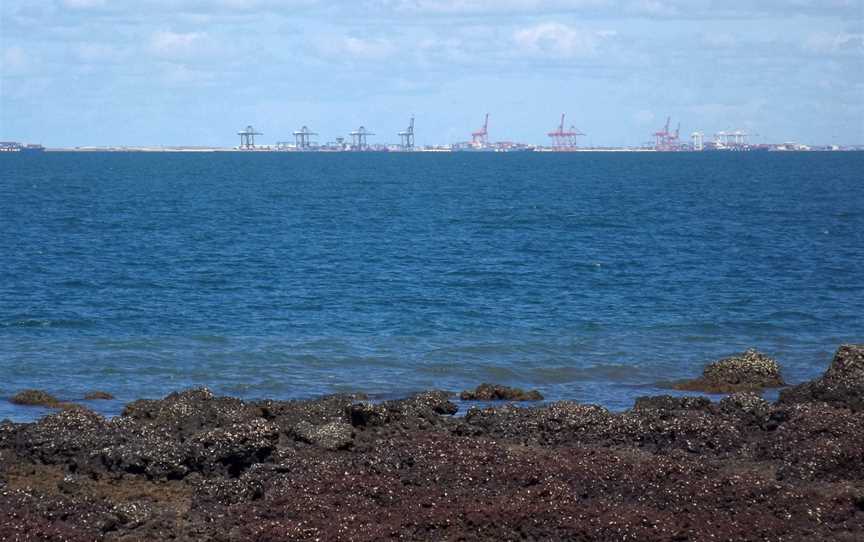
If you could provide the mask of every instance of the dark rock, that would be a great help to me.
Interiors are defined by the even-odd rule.
[[[322,397],[317,399],[301,401],[261,401],[252,403],[260,412],[260,416],[278,425],[287,434],[300,422],[306,422],[316,426],[337,421],[349,422],[350,418],[347,411],[350,406],[358,401],[365,400],[366,396],[362,394],[336,394]]]
[[[864,416],[850,410],[816,402],[805,402],[786,406],[785,421],[778,427],[769,433],[759,442],[757,459],[775,461],[778,477],[821,481],[842,480],[864,482]]]
[[[386,401],[378,404],[362,403],[356,403],[348,406],[345,410],[347,419],[353,426],[381,426],[397,422],[410,424],[415,426],[419,423],[438,424],[443,416],[449,416],[455,414],[459,408],[449,400],[450,393],[442,391],[430,391],[417,394],[407,399],[392,401]]]
[[[827,402],[836,406],[847,407],[856,410],[864,410],[864,345],[858,344],[848,344],[840,346],[835,354],[830,366],[823,376],[815,380],[782,391],[780,395],[780,403],[793,403],[813,401]]]
[[[427,392],[402,400],[370,404],[355,396],[333,396],[310,401],[266,401],[250,403],[195,390],[131,405],[125,415],[107,420],[83,408],[61,411],[28,424],[0,423],[0,540],[218,540],[528,540],[782,540],[860,540],[864,529],[864,416],[840,403],[830,405],[816,400],[770,405],[754,393],[737,393],[714,404],[701,397],[641,397],[631,410],[618,414],[596,406],[565,401],[529,408],[508,403],[497,408],[471,408],[464,418],[450,416],[456,411],[446,392]],[[845,354],[831,378],[854,384],[854,359]]]
[[[80,493],[82,489],[82,485],[80,477],[72,474],[63,477],[63,479],[58,484],[58,489],[63,493],[74,495]]]
[[[741,354],[722,359],[710,364],[704,369],[702,377],[693,380],[676,383],[673,388],[690,391],[701,391],[709,393],[732,393],[742,391],[757,391],[767,388],[781,387],[785,385],[780,373],[779,364],[773,359],[753,349],[749,349]]]
[[[480,385],[473,391],[469,390],[463,391],[460,395],[460,399],[468,401],[539,401],[544,399],[538,390],[532,390],[527,392],[522,389],[484,383]]]
[[[768,415],[770,408],[770,403],[757,394],[752,392],[739,392],[724,398],[720,401],[719,406],[722,411],[735,414],[741,413],[758,417],[764,417]]]
[[[86,394],[84,398],[86,400],[112,400],[116,398],[113,395],[107,392],[101,391],[93,391]]]
[[[636,398],[634,410],[658,409],[661,410],[707,410],[712,404],[709,399],[702,397],[675,397],[668,395],[660,396],[648,396]]]
[[[111,439],[108,422],[102,416],[83,407],[62,410],[44,417],[36,423],[24,426],[18,430],[15,440],[15,448],[20,455],[47,464],[63,464],[80,465],[91,451],[105,445]]]
[[[465,425],[457,429],[458,434],[513,439],[523,443],[533,443],[548,444],[587,440],[608,432],[615,419],[614,415],[604,408],[593,405],[585,405],[568,401],[561,401],[538,408],[524,408],[513,405],[506,405],[500,408],[470,409],[465,417]]]
[[[353,426],[344,422],[332,422],[322,425],[313,425],[307,422],[301,421],[294,427],[292,432],[295,437],[304,442],[329,450],[337,450],[349,448],[353,441]]]
[[[208,388],[199,388],[171,394],[160,400],[140,400],[127,404],[121,416],[137,423],[158,428],[160,432],[167,433],[182,439],[188,438],[201,431],[250,421],[261,417],[261,410],[234,398],[224,397],[215,397]]]
[[[41,390],[29,389],[15,394],[10,400],[11,403],[19,405],[30,406],[38,406],[57,407],[60,403],[58,399],[46,392]]]
[[[268,461],[274,452],[279,436],[279,430],[277,426],[262,419],[254,419],[248,422],[241,423],[200,433],[191,438],[188,444],[188,455],[191,461],[187,461],[193,470],[201,472],[218,472],[232,476],[236,476],[254,464]]]
[[[240,478],[234,479],[226,479],[220,478],[201,480],[195,490],[195,506],[200,507],[210,503],[221,505],[230,505],[253,501],[261,498],[264,494],[263,483],[259,480],[245,475]]]

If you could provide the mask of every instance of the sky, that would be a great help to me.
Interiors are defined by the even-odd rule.
[[[469,139],[488,111],[490,139],[543,144],[563,113],[584,134],[582,145],[638,145],[648,141],[670,115],[683,133],[746,130],[754,143],[794,141],[815,144],[864,144],[864,0],[253,0],[0,0],[0,138],[56,146],[115,145],[238,145],[237,131],[250,124],[263,133],[259,143],[293,140],[292,132],[307,124],[324,144],[363,125],[376,134],[369,142],[392,143],[414,114],[418,144],[452,143]]]

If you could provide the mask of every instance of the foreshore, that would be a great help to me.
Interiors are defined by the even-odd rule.
[[[558,540],[639,541],[726,540],[851,541],[864,539],[864,345],[843,345],[821,378],[783,389],[772,404],[759,397],[761,388],[784,386],[777,363],[753,351],[709,365],[702,377],[680,384],[679,389],[722,389],[731,394],[716,403],[702,397],[647,396],[623,413],[566,401],[544,404],[506,400],[537,399],[539,395],[488,386],[463,394],[463,399],[505,400],[497,407],[485,402],[459,416],[451,392],[431,391],[400,400],[372,404],[361,395],[330,396],[308,401],[243,401],[197,389],[127,404],[122,415],[109,420],[83,407],[55,402],[58,411],[34,423],[0,422],[0,540],[227,540]],[[20,400],[53,401],[31,392]]]

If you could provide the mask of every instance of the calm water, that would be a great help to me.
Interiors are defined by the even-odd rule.
[[[72,400],[95,388],[113,392],[119,400],[95,406],[115,414],[123,402],[204,383],[219,393],[248,397],[293,398],[360,389],[382,399],[432,387],[459,390],[486,381],[540,388],[548,398],[598,402],[615,409],[628,408],[636,396],[659,392],[657,382],[695,375],[711,359],[753,346],[779,358],[790,382],[821,374],[838,344],[864,338],[864,153],[623,155],[593,154],[316,155],[312,154],[72,154],[0,155],[0,399],[32,386]],[[42,411],[19,408],[0,400],[0,418],[29,419]]]

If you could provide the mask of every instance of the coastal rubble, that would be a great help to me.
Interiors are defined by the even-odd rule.
[[[864,534],[864,415],[852,392],[861,386],[862,348],[843,345],[823,377],[791,389],[773,404],[750,392],[735,393],[716,403],[702,397],[640,397],[632,409],[619,413],[566,400],[529,408],[508,404],[493,408],[470,408],[462,418],[447,392],[431,391],[400,400],[371,402],[363,395],[336,395],[308,401],[244,401],[215,395],[204,388],[171,394],[160,400],[134,401],[117,418],[107,419],[81,406],[59,411],[32,423],[0,422],[0,540],[171,540],[260,541],[283,540],[638,540],[642,541],[719,540],[860,540]]]

